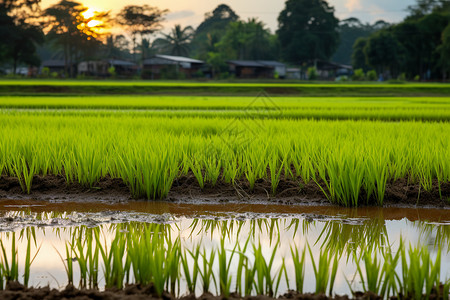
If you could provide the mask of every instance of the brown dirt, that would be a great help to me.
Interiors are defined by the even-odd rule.
[[[274,196],[272,193],[270,181],[261,179],[256,182],[254,190],[250,190],[247,180],[240,180],[233,185],[219,182],[214,187],[208,183],[201,190],[193,174],[174,180],[172,188],[166,200],[179,203],[227,203],[240,202],[251,203],[284,204],[329,205],[328,201],[319,187],[313,182],[304,184],[288,179],[281,180]],[[0,176],[0,199],[16,199],[53,200],[62,201],[66,200],[92,202],[124,202],[132,200],[129,189],[121,179],[103,178],[92,188],[87,188],[78,183],[68,185],[63,176],[46,175],[48,176],[34,176],[30,195],[23,192],[17,178]],[[401,179],[387,184],[385,196],[385,206],[398,206],[409,207],[413,206],[430,207],[450,207],[450,182],[441,183],[442,200],[439,194],[438,181],[433,182],[432,192],[426,192],[417,184],[408,183],[408,179]],[[369,199],[368,205],[376,205],[374,199]],[[366,203],[364,193],[361,193],[362,204]]]
[[[72,285],[68,285],[64,290],[50,289],[49,287],[37,288],[27,288],[16,282],[9,282],[4,290],[0,291],[0,299],[9,300],[17,299],[26,300],[54,300],[58,299],[95,300],[117,300],[121,299],[132,300],[148,299],[177,300],[226,300],[221,296],[217,296],[207,293],[197,297],[192,294],[177,298],[168,293],[164,293],[160,299],[152,286],[128,285],[123,289],[108,289],[104,291],[100,291],[95,289],[77,289]],[[336,295],[333,297],[329,297],[323,294],[301,294],[290,290],[289,292],[277,298],[278,300],[330,300],[328,299],[343,300],[353,299],[358,300],[380,300],[383,298],[371,292],[364,293],[360,292],[355,293],[353,297]],[[241,297],[236,294],[231,294],[228,300],[274,300],[276,298],[265,296],[253,296]],[[438,297],[436,293],[432,293],[430,299],[442,299],[442,297]],[[414,299],[410,297],[404,297],[401,299]],[[395,296],[390,299],[397,299]]]

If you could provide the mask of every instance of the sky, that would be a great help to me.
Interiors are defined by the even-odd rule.
[[[87,7],[95,9],[99,11],[106,11],[111,10],[113,15],[126,5],[141,5],[146,4],[152,6],[156,6],[161,9],[169,9],[170,13],[167,15],[166,20],[162,25],[164,26],[164,31],[172,27],[176,24],[180,24],[184,26],[190,25],[194,27],[198,26],[204,19],[204,14],[211,11],[220,4],[224,3],[230,6],[241,18],[245,20],[252,17],[256,17],[261,20],[274,32],[278,27],[277,18],[280,12],[284,7],[285,0],[193,0],[189,1],[183,0],[155,0],[151,1],[147,0],[77,0]],[[406,8],[410,5],[414,4],[416,0],[328,0],[329,4],[335,7],[336,15],[340,19],[344,19],[350,17],[358,17],[361,21],[373,23],[378,20],[382,19],[388,22],[400,22],[406,15]],[[42,9],[58,2],[57,0],[42,0]]]

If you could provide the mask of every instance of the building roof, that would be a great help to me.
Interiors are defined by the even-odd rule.
[[[155,58],[164,60],[169,61],[173,63],[187,63],[198,64],[202,64],[205,62],[203,61],[194,59],[186,57],[179,56],[163,55],[156,55],[152,58],[144,60],[144,64],[154,64],[155,60]]]
[[[229,63],[237,66],[246,67],[269,67],[273,68],[278,67],[285,67],[285,64],[275,61],[266,61],[262,60],[258,61],[244,60],[231,60],[227,62]]]
[[[280,62],[274,61],[268,61],[263,60],[259,61],[256,61],[266,66],[275,67],[285,67],[286,65]]]
[[[42,64],[43,67],[65,67],[65,63],[64,60],[45,60],[47,61],[43,61]]]
[[[256,61],[237,60],[236,60],[231,60],[226,62],[237,66],[246,67],[264,67],[266,66]]]
[[[112,60],[108,60],[108,61],[111,65],[120,66],[128,66],[133,67],[131,66],[136,66],[136,64],[131,62],[120,60],[110,59]]]

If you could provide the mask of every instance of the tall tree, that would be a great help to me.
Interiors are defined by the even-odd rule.
[[[389,24],[383,21],[378,21],[372,25],[367,23],[362,23],[359,19],[355,18],[348,18],[340,21],[338,30],[340,35],[340,42],[338,47],[336,51],[332,57],[332,61],[337,62],[343,64],[352,64],[352,58],[353,46],[357,39],[367,37],[374,32],[388,26]]]
[[[334,8],[329,5],[325,0],[286,0],[285,7],[278,17],[279,27],[277,32],[279,39],[283,56],[286,61],[297,63],[310,61],[319,59],[324,60],[328,60],[335,51],[338,45],[339,40],[338,25],[338,20],[334,15]]]
[[[105,47],[106,52],[105,55],[110,58],[123,59],[127,59],[131,58],[131,55],[129,51],[129,42],[124,35],[111,35],[107,37]]]
[[[438,48],[437,50],[440,54],[440,59],[439,64],[442,70],[442,74],[444,80],[448,78],[447,76],[450,72],[450,23],[445,29],[442,34],[442,43]]]
[[[227,5],[221,4],[212,11],[205,14],[205,19],[197,28],[191,44],[191,49],[194,55],[199,58],[205,60],[208,58],[208,52],[215,51],[216,43],[220,41],[225,34],[228,26],[231,23],[239,20],[239,16]]]
[[[140,38],[140,42],[149,35],[161,29],[161,23],[169,10],[162,10],[156,7],[145,5],[140,6],[134,5],[128,5],[123,8],[119,13],[116,18],[118,23],[122,26],[131,34],[133,45],[133,51],[134,57],[136,52],[137,38],[138,34]]]
[[[48,31],[48,37],[56,40],[63,50],[65,63],[65,71],[71,76],[75,76],[73,65],[83,58],[91,57],[101,45],[99,39],[102,34],[101,29],[108,28],[109,16],[109,12],[95,12],[90,16],[86,17],[82,14],[88,10],[88,9],[78,2],[66,0],[61,1],[45,10],[44,15],[47,18],[45,24]]]
[[[372,67],[375,68],[378,74],[389,72],[389,75],[395,78],[401,71],[406,59],[406,54],[404,48],[391,31],[383,30],[376,33],[368,39],[366,47],[364,49],[367,59],[368,64]]]
[[[37,66],[40,62],[39,58],[36,53],[37,45],[43,43],[43,34],[41,29],[35,24],[34,19],[39,11],[39,4],[40,0],[3,0],[0,4],[0,40],[8,42],[0,44],[0,61],[12,63],[14,74],[19,63],[23,63],[32,66]]]
[[[358,69],[363,69],[364,71],[368,71],[369,69],[369,65],[368,67],[367,60],[365,51],[366,45],[367,47],[368,38],[358,38],[353,45],[352,61],[352,65],[355,70]]]
[[[433,12],[441,12],[445,11],[450,12],[450,1],[448,0],[416,0],[416,4],[414,5],[408,6],[408,10],[410,14],[407,18],[407,20],[416,19],[418,19],[424,16]]]
[[[265,27],[264,23],[254,18],[247,21],[240,21],[234,22],[228,25],[225,35],[217,45],[221,52],[229,59],[252,60],[264,60],[275,59],[277,55],[277,42],[275,37],[271,34],[269,29]]]
[[[178,24],[174,26],[169,34],[163,34],[163,38],[158,38],[160,39],[155,40],[154,45],[155,47],[160,49],[164,52],[172,55],[183,56],[189,56],[190,48],[190,44],[194,35],[194,29],[190,26],[183,28]]]

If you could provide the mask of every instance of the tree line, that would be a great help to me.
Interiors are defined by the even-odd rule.
[[[19,65],[40,66],[41,58],[64,59],[66,76],[75,76],[74,64],[86,60],[94,60],[105,57],[132,61],[140,63],[156,54],[187,56],[207,61],[214,76],[220,76],[228,72],[226,61],[231,60],[279,60],[295,66],[313,66],[319,61],[331,61],[352,66],[358,71],[353,79],[365,79],[369,70],[387,78],[430,79],[445,78],[450,71],[450,0],[417,0],[416,5],[409,7],[409,14],[401,23],[393,24],[381,21],[366,25],[354,17],[338,21],[333,7],[325,0],[287,0],[278,17],[278,29],[272,33],[264,23],[256,18],[244,20],[228,5],[222,4],[210,12],[206,13],[203,22],[196,28],[176,25],[165,33],[161,32],[162,22],[169,11],[148,5],[129,5],[124,7],[114,16],[109,12],[92,11],[77,1],[62,0],[44,10],[40,9],[40,0],[3,0],[0,4],[0,40],[9,42],[0,44],[0,64],[10,64],[15,71]],[[124,34],[110,34],[111,27],[123,28]]]

